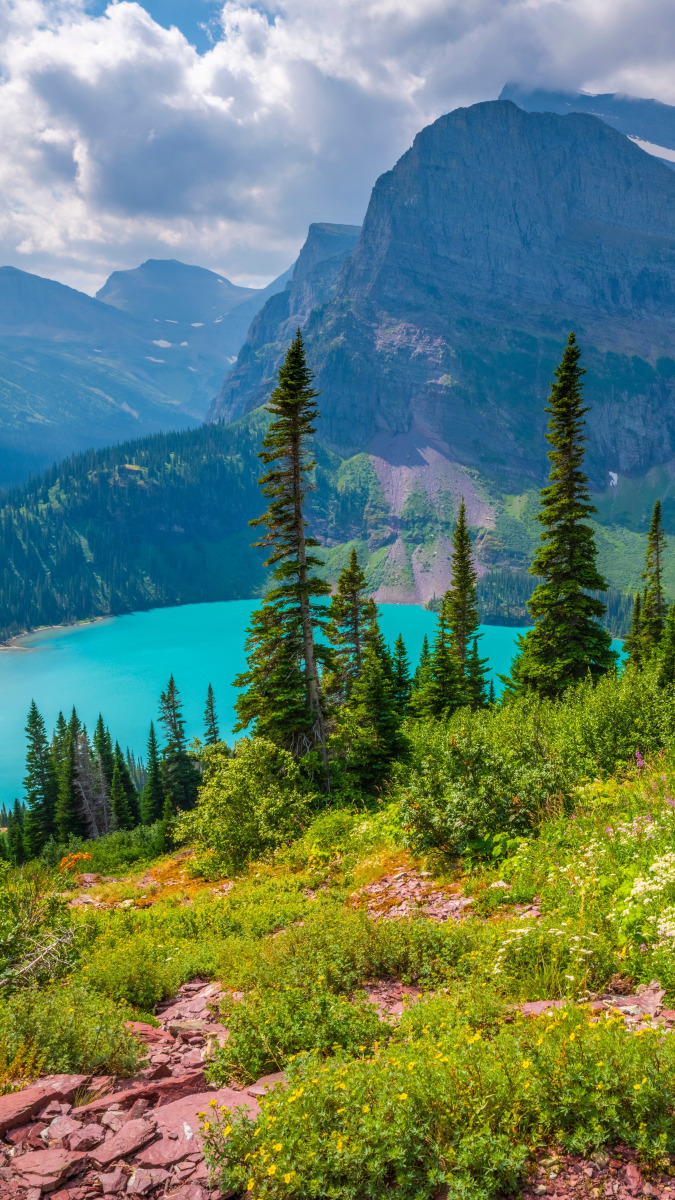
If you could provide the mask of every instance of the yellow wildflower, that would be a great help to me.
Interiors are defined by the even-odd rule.
[[[208,1102],[208,1106],[212,1108],[217,1106],[217,1101],[214,1097]]]
[[[370,1111],[370,1107],[369,1105],[365,1105],[362,1107],[362,1111],[365,1113],[366,1113]]]
[[[280,1152],[282,1148],[282,1144],[281,1143],[277,1143],[273,1146],[273,1150],[277,1153],[278,1153]]]
[[[268,1167],[267,1172],[268,1176],[272,1176],[276,1173],[277,1169],[276,1165],[272,1164]]]
[[[405,1100],[408,1098],[408,1094],[404,1092],[398,1095],[398,1099],[401,1100]]]

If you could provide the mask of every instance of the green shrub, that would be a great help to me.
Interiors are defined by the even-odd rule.
[[[195,843],[198,855],[207,859],[213,869],[233,873],[242,870],[246,863],[299,837],[311,818],[313,796],[306,790],[300,770],[290,754],[262,738],[240,739],[232,755],[222,744],[204,748],[205,773],[196,809],[182,816],[177,825],[178,836]]]
[[[212,975],[215,968],[215,953],[213,943],[159,936],[149,923],[144,930],[127,937],[119,937],[111,930],[99,938],[84,958],[81,969],[88,986],[115,1001],[123,1001],[138,1008],[150,1010],[161,1000],[173,994],[182,983],[197,975]]]
[[[129,1076],[137,1072],[143,1053],[142,1049],[125,1028],[125,1022],[135,1015],[124,1005],[119,1005],[89,989],[78,981],[70,984],[55,984],[40,990],[33,988],[23,990],[0,1002],[0,1045],[9,1060],[25,1045],[33,1044],[42,1061],[42,1069],[49,1074],[75,1072]]]
[[[221,1004],[221,1017],[230,1031],[229,1038],[217,1052],[209,1074],[210,1080],[221,1085],[234,1081],[244,1083],[283,1069],[292,1057],[303,1051],[313,1050],[324,1056],[341,1048],[349,1053],[362,1052],[384,1034],[376,1008],[359,993],[352,1002],[344,996],[336,996],[319,985],[309,993],[305,988],[288,987],[280,991],[260,989],[250,993],[242,1000],[229,1006]]]
[[[150,825],[140,825],[130,830],[119,830],[94,840],[84,839],[72,836],[65,843],[50,839],[46,844],[41,855],[42,862],[52,868],[57,868],[62,858],[74,853],[88,853],[91,857],[84,869],[93,873],[112,875],[123,871],[131,866],[141,866],[147,864],[162,851],[161,836],[161,821]]]
[[[55,891],[49,872],[35,864],[31,867],[15,869],[0,861],[0,987],[8,990],[42,983],[65,972],[74,959],[73,934],[70,913],[62,898]]]
[[[265,1102],[256,1126],[244,1116],[213,1110],[204,1125],[207,1160],[217,1169],[223,1188],[251,1189],[256,1196],[344,1200],[378,1200],[394,1191],[401,1200],[430,1200],[445,1182],[451,1197],[484,1200],[512,1192],[523,1182],[527,1160],[542,1143],[559,1142],[568,1152],[584,1154],[621,1141],[654,1160],[675,1149],[675,1131],[670,1114],[675,1098],[675,1041],[650,1031],[638,1036],[626,1029],[621,1018],[592,1023],[587,1012],[572,1008],[547,1018],[505,1026],[490,1040],[468,1025],[392,1043],[359,1060],[339,1054],[322,1062],[313,1056],[303,1056],[291,1064],[287,1088],[275,1090]]]

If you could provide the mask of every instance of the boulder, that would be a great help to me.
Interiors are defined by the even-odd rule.
[[[223,1089],[196,1093],[161,1107],[155,1111],[158,1132],[163,1135],[174,1135],[189,1142],[199,1133],[200,1125],[199,1112],[209,1113],[210,1107],[219,1107],[224,1105],[233,1111],[238,1108],[243,1108],[249,1117],[256,1117],[259,1112],[259,1106],[256,1099],[233,1089]]]
[[[76,1092],[88,1084],[92,1076],[76,1075],[55,1075],[41,1080],[25,1089],[0,1097],[0,1137],[10,1129],[25,1124],[45,1108],[53,1100],[72,1101]]]
[[[140,1166],[169,1168],[182,1161],[193,1152],[196,1144],[193,1135],[189,1139],[184,1131],[178,1136],[171,1137],[165,1136],[142,1149],[136,1157],[136,1161]]]
[[[13,1165],[15,1173],[21,1185],[26,1188],[35,1187],[47,1192],[54,1190],[64,1180],[87,1165],[87,1155],[59,1148],[30,1152],[17,1159]]]
[[[152,1103],[168,1103],[205,1087],[205,1078],[203,1070],[200,1071],[192,1071],[179,1079],[172,1078],[153,1081],[140,1080],[114,1095],[115,1104],[124,1109],[130,1108],[137,1099],[142,1098],[150,1099]],[[103,1096],[77,1109],[77,1115],[104,1113],[110,1106],[110,1098]]]
[[[72,1150],[85,1151],[94,1149],[101,1144],[106,1135],[103,1127],[95,1123],[81,1126],[79,1130],[69,1135],[67,1141],[68,1148]]]
[[[162,1028],[155,1027],[145,1022],[133,1021],[128,1021],[125,1026],[135,1037],[149,1045],[160,1045],[164,1044],[171,1045],[174,1039],[168,1031]]]
[[[169,1172],[163,1169],[160,1168],[156,1169],[140,1169],[134,1172],[127,1185],[126,1195],[144,1195],[159,1185],[166,1181],[169,1177]]]
[[[90,1153],[90,1157],[92,1164],[97,1167],[105,1167],[120,1159],[126,1158],[134,1154],[145,1145],[154,1137],[156,1132],[154,1123],[144,1120],[134,1120],[128,1122],[111,1138]]]
[[[246,1094],[251,1097],[256,1097],[263,1096],[277,1085],[286,1085],[286,1081],[287,1077],[285,1072],[277,1072],[262,1077],[246,1088]]]
[[[127,1174],[122,1168],[118,1167],[111,1172],[99,1174],[98,1181],[102,1189],[104,1195],[111,1195],[116,1196],[120,1194],[125,1190]]]
[[[47,1132],[49,1140],[56,1140],[65,1141],[70,1135],[75,1133],[83,1128],[82,1122],[74,1119],[67,1115],[62,1114],[54,1118],[48,1127]]]

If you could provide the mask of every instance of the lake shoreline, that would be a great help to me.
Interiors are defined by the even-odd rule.
[[[0,643],[0,651],[13,651],[17,650],[30,653],[38,650],[38,647],[22,645],[23,640],[36,634],[56,630],[62,630],[75,629],[104,622],[115,618],[111,615],[94,617],[72,622],[43,625],[12,637]]]

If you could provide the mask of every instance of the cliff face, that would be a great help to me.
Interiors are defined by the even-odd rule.
[[[327,301],[333,291],[344,260],[354,250],[360,230],[358,226],[316,223],[309,226],[308,236],[284,290],[271,297],[252,322],[248,335],[233,369],[228,375],[212,405],[207,419],[229,420],[263,403],[275,383],[275,375],[286,348],[298,326],[304,327],[313,310]]]
[[[506,100],[456,110],[422,131],[395,167],[376,182],[359,242],[342,269],[331,297],[308,313],[311,294],[272,330],[271,304],[261,313],[212,413],[228,418],[264,401],[265,387],[258,360],[265,313],[265,376],[272,379],[292,325],[304,323],[310,357],[322,395],[322,433],[341,453],[373,448],[395,460],[398,441],[432,443],[453,462],[476,468],[510,491],[528,479],[538,483],[546,467],[543,406],[553,370],[569,330],[574,327],[584,349],[590,417],[590,469],[598,488],[608,481],[608,472],[638,472],[675,455],[675,176],[667,167],[593,116],[524,112]]]

